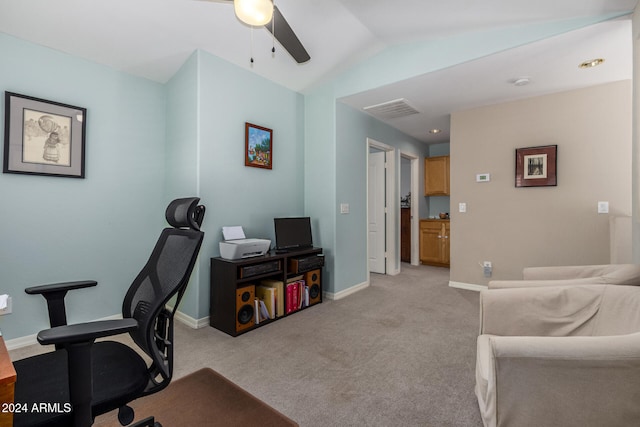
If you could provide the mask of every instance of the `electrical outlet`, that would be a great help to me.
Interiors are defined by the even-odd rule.
[[[597,205],[597,209],[599,214],[604,214],[609,213],[609,202],[607,201],[599,201]]]
[[[489,261],[484,261],[483,264],[483,272],[485,277],[491,277],[492,273],[492,263]]]
[[[4,309],[0,309],[0,315],[12,314],[12,299],[13,298],[9,297],[7,299],[7,305]]]

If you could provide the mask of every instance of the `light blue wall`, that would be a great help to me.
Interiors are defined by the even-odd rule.
[[[429,153],[427,145],[404,134],[369,115],[338,102],[336,110],[336,141],[340,149],[337,153],[336,162],[336,179],[339,184],[336,189],[336,203],[350,203],[350,214],[338,214],[336,221],[336,255],[333,287],[326,290],[336,293],[367,280],[367,205],[366,201],[367,189],[367,137],[396,148],[396,174],[397,194],[400,194],[400,151],[421,158],[419,164],[423,164],[422,159]],[[426,214],[426,202],[421,198],[418,208],[421,214]],[[397,207],[398,207],[397,218],[399,218],[399,197]],[[399,253],[398,247],[395,253]]]
[[[222,226],[242,225],[247,236],[274,240],[273,218],[283,216],[299,216],[304,214],[304,191],[303,96],[204,52],[197,51],[170,82],[168,100],[170,111],[168,139],[169,152],[168,163],[169,175],[181,182],[180,187],[198,194],[207,208],[204,224],[205,238],[200,254],[197,270],[180,309],[184,313],[199,320],[209,315],[209,265],[211,257],[219,256],[219,243],[222,239]],[[245,121],[273,129],[273,166],[271,170],[244,166],[245,140]],[[174,104],[179,111],[172,111]]]
[[[167,95],[167,138],[165,163],[166,167],[166,184],[165,205],[175,198],[201,195],[199,189],[198,128],[198,56],[195,51],[181,68],[166,85]],[[200,297],[198,280],[200,267],[198,262],[194,268],[190,281],[179,307],[181,312],[194,314],[198,313]],[[206,212],[204,220],[208,220]],[[202,204],[207,202],[201,199]]]
[[[4,174],[0,174],[0,267],[2,273],[1,292],[13,296],[13,314],[0,317],[0,328],[6,340],[32,334],[49,325],[43,297],[25,295],[24,288],[32,285],[73,280],[93,279],[100,283],[97,288],[76,291],[68,294],[68,315],[71,322],[110,316],[120,312],[124,293],[146,260],[164,223],[165,95],[163,86],[49,49],[0,34],[0,89],[87,108],[86,157],[86,178],[82,179]],[[4,99],[0,113],[4,118]]]

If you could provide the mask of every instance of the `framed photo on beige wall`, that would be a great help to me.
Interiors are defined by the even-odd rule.
[[[516,162],[515,185],[517,187],[557,186],[557,145],[544,146],[523,148],[516,149]]]

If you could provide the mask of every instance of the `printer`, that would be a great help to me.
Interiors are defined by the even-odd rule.
[[[257,256],[261,256],[267,253],[270,248],[271,241],[267,239],[248,238],[247,239],[241,226],[222,227],[223,236],[225,240],[219,243],[221,257],[225,259],[233,260]]]

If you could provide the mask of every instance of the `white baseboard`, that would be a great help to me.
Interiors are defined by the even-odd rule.
[[[174,319],[194,329],[199,329],[204,327],[209,326],[210,320],[209,316],[203,317],[205,318],[196,319],[178,310],[175,314]]]
[[[12,350],[37,344],[37,334],[32,334],[34,335],[30,335],[9,340],[5,341],[5,344],[8,350]]]
[[[344,298],[361,290],[364,289],[370,285],[369,280],[360,284],[356,285],[342,291],[335,293],[327,292],[323,292],[323,298],[330,300],[338,300]]]
[[[449,281],[449,286],[455,288],[469,290],[479,292],[488,288],[486,285],[471,284],[461,282]]]

